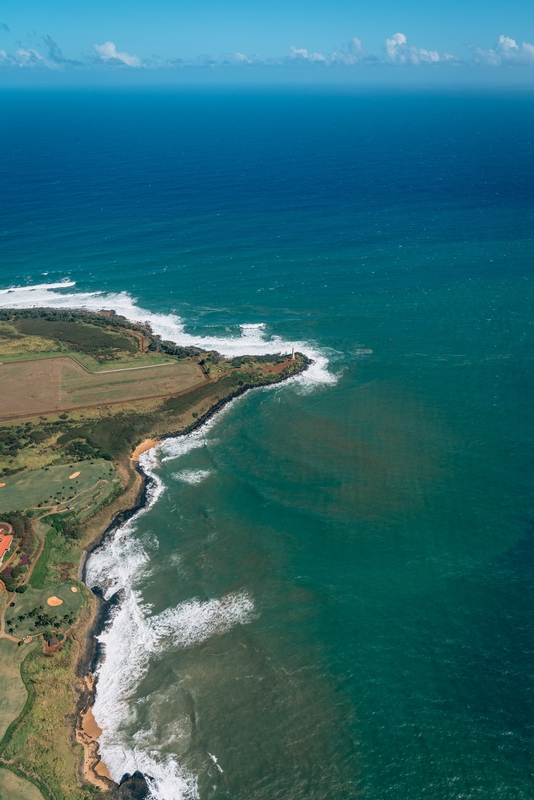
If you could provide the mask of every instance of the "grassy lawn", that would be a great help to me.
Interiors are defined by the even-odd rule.
[[[81,786],[78,777],[78,766],[83,754],[81,745],[73,744],[71,737],[72,716],[75,699],[73,688],[74,665],[77,654],[71,641],[67,640],[63,649],[50,658],[36,649],[23,664],[25,682],[32,688],[34,699],[26,714],[17,724],[2,745],[2,756],[7,759],[15,759],[26,771],[38,775],[46,785],[52,787],[56,800],[87,800],[91,798],[108,796],[89,784]]]
[[[30,361],[38,359],[59,357],[63,355],[63,352],[51,350],[37,350],[35,351],[7,353],[0,352],[0,364],[8,364],[19,361]]]
[[[82,547],[80,541],[66,537],[54,528],[49,528],[46,534],[45,547],[30,579],[30,585],[35,589],[40,590],[66,580],[71,580],[76,573],[76,567],[81,557]],[[40,529],[44,528],[44,524],[40,524]]]
[[[0,513],[35,508],[41,503],[48,505],[55,504],[55,499],[66,501],[63,506],[72,504],[75,510],[80,512],[85,508],[85,517],[90,511],[90,507],[96,507],[114,490],[117,479],[113,468],[109,461],[97,459],[93,462],[72,462],[67,465],[49,467],[27,472],[22,475],[8,476],[2,479],[6,485],[0,488]],[[72,480],[68,477],[76,472],[81,474]],[[95,493],[99,496],[92,499]]]
[[[35,642],[19,646],[15,643],[7,639],[0,639],[0,663],[2,667],[1,676],[2,689],[0,693],[0,741],[2,740],[9,725],[16,719],[23,709],[27,696],[27,692],[20,674],[20,665],[30,650],[38,646]]]
[[[122,358],[103,364],[93,357],[87,354],[73,352],[72,355],[89,370],[93,372],[105,372],[112,369],[126,369],[164,364],[177,363],[164,354],[158,353],[138,353],[133,356],[130,354],[126,355]]]
[[[68,630],[78,617],[79,611],[84,603],[84,592],[76,581],[58,583],[41,590],[30,587],[24,594],[16,594],[14,599],[15,607],[6,609],[6,630],[9,622],[13,627],[13,635],[22,638],[28,635],[35,635],[47,629],[57,629]],[[26,616],[24,620],[19,620],[20,616],[27,615],[34,611],[46,616],[48,619],[45,625],[39,623],[38,616]],[[51,597],[56,597],[62,601],[62,605],[50,606],[46,601]],[[71,587],[77,588],[78,592],[72,592]]]
[[[55,358],[71,355],[92,372],[103,372],[114,369],[127,369],[142,366],[151,366],[166,363],[176,363],[164,354],[156,353],[143,353],[133,354],[129,353],[103,364],[91,355],[66,348],[59,345],[54,349],[54,343],[42,340],[40,350],[34,341],[33,345],[34,349],[25,349],[17,350],[13,347],[8,350],[2,342],[0,337],[0,364],[7,364],[18,361],[30,361],[38,359]]]
[[[8,620],[41,606],[46,614],[62,616],[66,612],[76,615],[79,619],[72,637],[66,637],[62,649],[51,656],[42,652],[40,641],[21,646],[5,641],[0,652],[0,662],[3,666],[12,654],[20,661],[25,655],[29,656],[22,664],[22,679],[16,668],[18,664],[10,668],[19,691],[18,704],[5,709],[5,725],[11,723],[0,746],[0,755],[5,759],[13,760],[18,768],[29,775],[36,775],[44,800],[91,800],[108,798],[112,796],[89,784],[81,785],[79,768],[83,753],[82,747],[74,741],[76,667],[95,605],[94,599],[80,583],[73,581],[49,581],[45,590],[29,588],[24,594],[15,594],[16,607],[8,611]],[[69,565],[55,563],[69,555],[74,573],[80,557],[82,547],[106,527],[116,510],[123,505],[124,499],[116,499],[110,506],[100,506],[93,518],[84,524],[82,538],[71,540],[52,529],[46,570],[47,580],[54,569]],[[8,775],[5,779],[9,800],[22,799],[37,800],[39,795],[26,795],[30,783],[15,784]],[[133,502],[139,487],[140,477],[130,469],[125,483],[127,502]],[[60,606],[48,606],[46,601],[51,595],[64,600]],[[24,633],[30,623],[22,619],[20,633]],[[37,521],[39,529],[44,530],[45,524]],[[81,591],[74,593],[70,590],[73,585]],[[5,687],[0,683],[0,698]]]
[[[7,769],[0,768],[0,800],[37,800],[44,800],[43,796],[37,787],[29,781],[19,777]]]

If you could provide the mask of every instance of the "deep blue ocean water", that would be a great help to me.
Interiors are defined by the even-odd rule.
[[[2,92],[0,136],[0,287],[40,286],[32,292],[0,293],[0,304],[44,303],[109,308],[150,319],[176,338],[203,337],[239,352],[276,336],[276,349],[299,341],[328,363],[306,381],[245,395],[193,441],[172,443],[149,464],[162,494],[93,561],[93,578],[127,588],[128,599],[107,640],[108,670],[101,673],[100,722],[110,728],[102,752],[116,779],[137,765],[154,777],[153,796],[281,800],[532,798],[534,721],[533,351],[534,96],[523,94],[340,93]],[[109,676],[129,667],[136,679],[121,690]],[[242,335],[240,324],[264,325]],[[68,278],[67,287],[45,288]]]

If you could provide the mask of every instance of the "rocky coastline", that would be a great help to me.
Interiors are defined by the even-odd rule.
[[[118,785],[112,778],[100,757],[98,741],[101,732],[93,716],[92,709],[95,701],[97,682],[95,674],[103,653],[97,638],[105,629],[122,599],[121,592],[117,592],[107,601],[98,587],[88,587],[95,599],[92,623],[87,631],[85,645],[77,665],[78,699],[75,714],[75,739],[84,746],[83,780],[88,781],[111,794],[117,800],[145,800],[149,795],[149,788],[144,775],[140,772],[123,775]],[[103,531],[85,549],[78,568],[78,578],[85,583],[87,562],[92,553],[104,545],[120,527],[146,506],[153,479],[144,472],[139,462],[130,459],[130,468],[136,471],[141,480],[133,503],[118,511]],[[185,428],[155,436],[151,441],[155,444],[166,439],[187,435],[199,429],[224,407],[249,391],[266,387],[245,384],[215,403],[199,418]],[[294,378],[306,370],[314,361],[300,353],[302,360],[302,368],[290,375],[282,375],[279,379],[268,384],[269,387]]]

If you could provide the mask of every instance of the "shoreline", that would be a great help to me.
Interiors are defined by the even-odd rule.
[[[153,480],[143,469],[139,462],[139,455],[155,447],[164,440],[188,435],[202,427],[231,402],[254,389],[265,389],[292,379],[306,371],[313,361],[304,355],[303,367],[298,373],[283,376],[266,386],[243,385],[226,397],[213,404],[203,415],[181,430],[162,434],[157,437],[147,437],[135,449],[129,459],[129,466],[141,479],[133,504],[118,510],[102,532],[93,539],[85,548],[78,567],[78,578],[93,595],[96,601],[91,621],[76,669],[76,676],[80,685],[75,713],[75,738],[84,748],[84,758],[82,768],[84,780],[108,792],[113,791],[134,776],[124,776],[119,785],[112,779],[106,766],[100,755],[98,741],[102,732],[95,720],[92,711],[95,701],[97,684],[96,671],[103,655],[97,637],[107,626],[115,609],[122,599],[120,590],[105,601],[100,589],[90,587],[85,583],[87,559],[108,540],[124,524],[147,505],[148,493]],[[135,777],[138,786],[141,777],[148,793],[148,786],[140,772]]]
[[[135,449],[131,457],[131,461],[138,462],[140,455],[156,446],[160,440],[159,439],[147,438],[138,445]]]

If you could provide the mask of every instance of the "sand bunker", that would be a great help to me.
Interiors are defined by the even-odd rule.
[[[80,471],[76,471],[78,472],[74,472],[71,476],[70,474],[69,479],[70,480],[74,479],[80,475]]]
[[[47,601],[48,605],[56,607],[57,606],[63,605],[63,601],[59,598],[55,596],[51,596]]]
[[[72,585],[71,590],[73,593],[77,593],[78,592],[78,588],[73,586]]]

